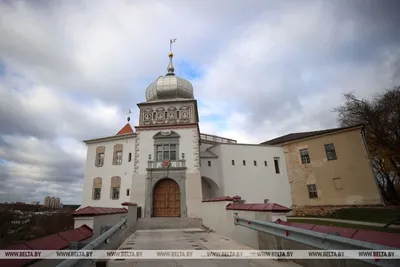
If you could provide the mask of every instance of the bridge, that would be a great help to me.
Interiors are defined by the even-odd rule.
[[[75,212],[75,230],[69,230],[40,239],[23,242],[8,250],[58,251],[56,257],[39,260],[32,259],[0,260],[0,266],[17,267],[29,266],[34,267],[87,267],[91,266],[102,267],[124,267],[168,266],[181,267],[212,266],[233,267],[238,266],[267,267],[315,267],[319,266],[340,267],[347,266],[370,267],[374,266],[389,267],[399,266],[400,234],[336,227],[332,227],[286,222],[286,214],[288,209],[275,203],[257,204],[245,204],[231,200],[236,198],[223,197],[202,202],[203,208],[201,218],[169,217],[137,218],[139,208],[133,203],[122,203],[127,208],[110,208],[86,207]],[[98,255],[90,258],[72,258],[69,250],[82,252],[89,251]],[[271,250],[279,251],[279,255],[269,254]],[[221,251],[228,251],[232,254],[221,255]],[[145,257],[137,257],[142,251]],[[390,256],[384,259],[386,253]],[[125,257],[127,252],[130,257]],[[58,257],[61,252],[62,258]]]
[[[127,237],[119,247],[118,250],[252,250],[254,249],[231,239],[224,237],[201,228],[201,221],[190,220],[177,218],[151,218],[149,219],[142,219],[138,221],[138,226],[136,231]],[[107,266],[112,267],[127,267],[135,266],[139,267],[154,266],[208,267],[215,267],[219,266],[224,267],[265,267],[295,267],[300,266],[293,262],[281,262],[273,260],[258,260],[236,259],[187,259],[145,260],[123,259],[113,259],[108,262]]]
[[[128,205],[128,212],[115,226],[103,229],[98,237],[80,249],[85,250],[150,251],[197,251],[201,252],[226,250],[233,251],[282,250],[303,251],[307,250],[370,251],[394,251],[398,253],[398,239],[393,243],[397,248],[385,245],[362,241],[353,235],[359,230],[355,229],[336,229],[336,232],[312,231],[310,227],[303,225],[299,227],[288,226],[282,221],[276,220],[277,217],[283,218],[282,207],[272,203],[262,206],[257,206],[258,212],[244,211],[246,204],[238,204],[243,211],[235,211],[235,204],[227,204],[223,201],[217,201],[206,204],[214,207],[207,210],[209,215],[204,214],[202,218],[137,218],[137,205]],[[169,266],[190,267],[216,266],[229,267],[241,266],[264,267],[312,267],[320,265],[334,267],[351,266],[370,267],[374,266],[389,267],[397,266],[400,255],[396,254],[394,259],[379,259],[375,257],[356,259],[341,258],[331,259],[304,259],[294,258],[294,260],[245,258],[227,258],[187,259],[177,258],[159,259],[149,258],[145,259],[116,257],[105,260],[95,260],[96,266],[123,267]],[[91,262],[83,260],[69,259],[60,263],[56,267],[81,267],[90,266]],[[388,242],[389,233],[381,232],[384,242]],[[210,229],[207,225],[212,225],[214,229]]]

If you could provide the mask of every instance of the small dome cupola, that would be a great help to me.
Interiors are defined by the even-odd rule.
[[[193,90],[192,84],[188,81],[175,75],[174,70],[173,61],[172,63],[173,54],[170,50],[169,57],[169,64],[167,70],[167,74],[158,78],[152,83],[150,84],[146,90],[146,100],[147,102],[163,100],[184,99],[194,99]],[[177,40],[175,39],[170,39],[170,45]]]

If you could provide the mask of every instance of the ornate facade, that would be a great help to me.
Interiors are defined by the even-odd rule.
[[[142,217],[163,216],[198,217],[201,212],[201,202],[203,198],[216,197],[226,195],[240,195],[245,199],[261,202],[268,197],[283,205],[291,205],[285,166],[281,166],[281,173],[275,173],[274,169],[266,167],[252,168],[245,166],[231,165],[231,159],[235,157],[249,158],[249,162],[273,161],[274,157],[284,157],[282,148],[269,148],[251,145],[244,147],[236,145],[236,140],[212,135],[200,134],[197,102],[194,97],[191,83],[175,75],[172,60],[173,56],[171,52],[169,56],[170,61],[167,74],[156,79],[146,90],[146,102],[139,103],[139,121],[134,132],[129,123],[115,136],[84,141],[88,146],[83,198],[83,206],[118,207],[125,201],[137,203],[141,207]]]

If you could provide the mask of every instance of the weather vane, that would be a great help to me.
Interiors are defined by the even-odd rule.
[[[129,123],[130,119],[130,114],[132,113],[130,109],[129,110],[127,114],[126,114],[127,116],[127,120]]]
[[[172,43],[176,42],[177,38],[173,38],[175,39],[170,39],[170,53],[172,53]]]

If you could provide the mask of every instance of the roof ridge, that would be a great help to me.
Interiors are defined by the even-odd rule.
[[[319,130],[308,131],[300,132],[294,132],[276,137],[272,139],[265,141],[259,144],[266,145],[273,145],[298,140],[315,136],[322,134],[326,134],[331,133],[338,131],[346,130],[363,126],[362,124],[359,124],[350,126],[342,127],[338,127]]]
[[[134,132],[129,122],[115,135],[120,135],[125,134],[132,133]]]
[[[64,240],[68,243],[71,243],[60,235],[60,234],[64,232],[68,231],[70,230],[65,230],[57,233],[55,233],[55,234],[60,237],[60,238]],[[69,229],[72,230],[76,230],[74,229]]]

